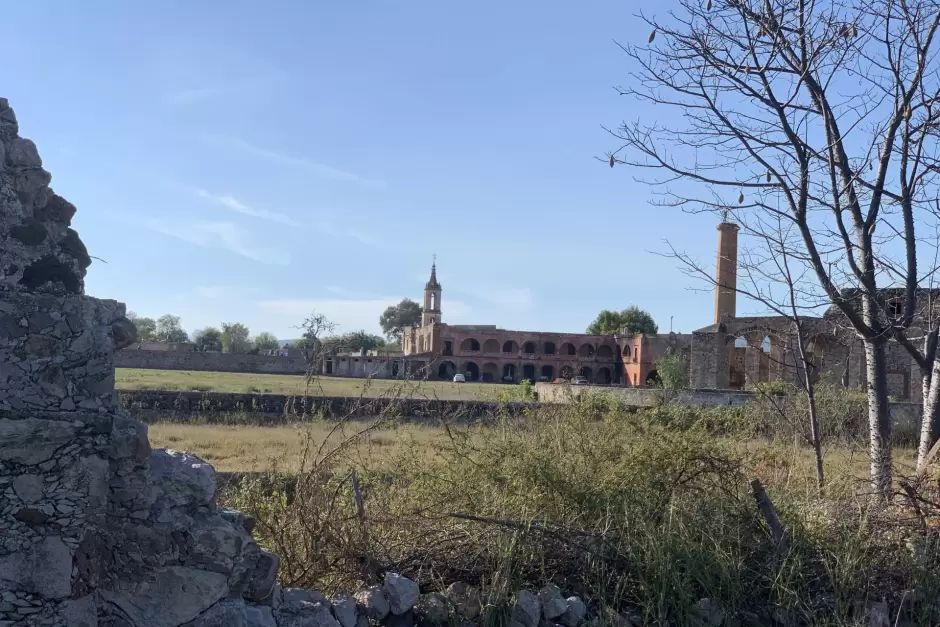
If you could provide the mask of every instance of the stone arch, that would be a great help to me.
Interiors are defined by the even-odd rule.
[[[577,354],[577,349],[571,342],[566,342],[561,345],[560,354],[567,356],[573,356]]]
[[[443,380],[452,380],[457,371],[456,364],[451,361],[444,361],[439,364],[438,371],[438,377]]]
[[[625,357],[630,357],[631,355],[631,348],[629,344],[625,344],[623,347],[622,352],[622,356]]]
[[[543,365],[540,370],[540,379],[551,381],[554,377],[554,367],[550,365]]]
[[[513,340],[508,340],[503,343],[502,348],[502,353],[509,353],[514,354],[519,352],[519,344]]]
[[[516,368],[515,364],[510,364],[503,365],[502,374],[502,379],[507,381],[511,379],[512,381],[516,381]]]
[[[550,341],[544,342],[542,351],[544,355],[555,355],[557,350],[554,342]]]
[[[575,370],[573,366],[569,365],[563,365],[560,370],[560,377],[566,379],[571,379],[575,374]]]
[[[530,363],[528,364],[524,364],[522,370],[522,378],[529,381],[534,382],[536,381],[536,366]]]
[[[536,350],[536,346],[535,342],[530,341],[523,343],[522,351],[524,354],[529,355],[535,354]]]
[[[487,353],[498,353],[500,349],[500,345],[497,339],[489,339],[484,342],[482,349],[482,352]]]
[[[481,376],[482,381],[487,382],[494,382],[499,380],[499,366],[494,362],[488,362],[483,365]]]
[[[645,383],[648,386],[653,386],[658,385],[662,382],[658,374],[657,370],[653,369],[647,375]]]
[[[583,377],[589,381],[589,382],[593,380],[594,374],[593,369],[588,366],[581,366],[579,369],[579,375]]]
[[[473,338],[467,338],[462,341],[460,347],[461,351],[468,352],[479,352],[481,347],[480,348],[480,343],[477,339]]]
[[[478,381],[480,376],[480,370],[479,365],[472,361],[468,361],[463,364],[460,371],[464,374],[468,381]]]
[[[594,345],[589,343],[585,343],[580,346],[578,350],[578,357],[593,357],[596,352]]]
[[[612,381],[612,376],[611,369],[607,367],[600,367],[594,377],[594,382],[598,384],[609,385]]]
[[[600,345],[597,350],[597,357],[603,359],[609,359],[613,357],[613,351],[610,345]]]

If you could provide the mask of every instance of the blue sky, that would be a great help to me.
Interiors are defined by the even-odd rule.
[[[614,126],[624,119],[656,118],[658,112],[617,96],[613,87],[628,80],[626,58],[613,41],[644,41],[648,33],[634,16],[637,3],[617,2],[324,2],[163,1],[158,2],[51,1],[10,3],[4,7],[5,44],[17,59],[4,65],[4,93],[18,113],[22,135],[37,143],[56,190],[79,207],[73,224],[95,258],[86,283],[89,295],[120,300],[141,315],[179,314],[187,330],[234,320],[287,339],[310,310],[324,312],[345,330],[378,330],[378,316],[387,305],[407,296],[420,301],[433,253],[437,254],[444,322],[493,324],[516,329],[582,332],[600,309],[636,305],[650,310],[662,328],[688,331],[711,323],[713,296],[653,251],[666,251],[665,240],[713,265],[717,235],[713,218],[650,206],[651,192],[624,168],[611,169],[595,159],[616,146],[600,125]]]

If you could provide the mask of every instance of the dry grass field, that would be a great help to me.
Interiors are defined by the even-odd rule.
[[[488,393],[492,395],[503,386],[498,384],[459,383],[436,381],[408,381],[375,379],[371,380],[335,377],[319,377],[308,387],[303,375],[290,375],[139,369],[116,368],[116,389],[121,390],[166,390],[247,393],[292,394],[307,394],[329,396],[371,397],[392,396],[415,398],[435,398],[445,400],[475,400]]]
[[[368,421],[350,421],[344,424],[321,422],[281,427],[235,426],[208,424],[159,423],[149,426],[150,443],[153,447],[188,451],[198,455],[213,465],[219,472],[256,472],[269,471],[276,467],[279,471],[294,472],[299,468],[305,452],[314,453],[322,444],[327,451],[348,439],[355,439],[355,444],[342,454],[346,465],[373,465],[382,458],[398,452],[402,447],[418,445],[423,448],[443,432],[440,428],[413,424],[403,425],[388,424],[378,428]],[[364,431],[368,432],[359,438],[353,437]]]

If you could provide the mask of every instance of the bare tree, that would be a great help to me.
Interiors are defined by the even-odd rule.
[[[308,383],[319,373],[322,367],[322,362],[326,354],[324,343],[325,338],[332,335],[338,326],[323,314],[312,312],[299,327],[303,332],[299,345],[303,352],[307,366],[307,377]]]
[[[836,305],[864,345],[870,433],[870,481],[875,494],[888,500],[892,493],[892,462],[885,345],[892,338],[907,344],[917,305],[918,288],[932,272],[918,269],[918,247],[936,246],[924,234],[923,224],[936,219],[938,87],[935,35],[940,19],[940,0],[679,0],[680,9],[661,20],[643,17],[651,29],[648,47],[623,46],[635,67],[632,86],[620,92],[653,104],[665,115],[679,113],[664,124],[625,123],[613,132],[623,145],[609,155],[611,165],[620,162],[661,173],[648,182],[662,186],[665,204],[696,210],[713,210],[735,202],[739,209],[782,218],[799,233],[801,254],[829,301]],[[901,285],[903,303],[897,316],[888,316],[878,287]]]
[[[818,329],[813,328],[814,320],[810,318],[825,302],[814,285],[807,267],[799,256],[799,239],[791,222],[782,220],[779,215],[769,217],[777,222],[772,224],[762,215],[749,215],[745,213],[735,220],[745,236],[759,244],[754,247],[741,247],[737,261],[734,291],[756,303],[774,315],[779,316],[786,321],[786,327],[775,329],[791,351],[792,364],[780,356],[775,357],[771,350],[771,360],[779,359],[780,363],[771,364],[789,381],[799,384],[806,396],[806,425],[799,424],[793,425],[814,451],[817,489],[821,493],[825,484],[821,434],[816,401],[815,374],[818,370],[818,365],[808,347]],[[685,273],[718,288],[718,279],[708,269],[689,255],[671,248],[671,257],[677,260]],[[769,395],[766,399],[782,419],[793,423],[790,402],[796,399],[777,399]],[[730,211],[722,211],[722,220],[727,222]],[[732,287],[722,282],[722,290]],[[789,366],[795,367],[795,371],[786,372]]]

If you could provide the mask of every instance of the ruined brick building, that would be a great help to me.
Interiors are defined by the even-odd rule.
[[[760,382],[783,381],[796,382],[803,374],[790,320],[780,316],[738,317],[736,308],[738,225],[723,223],[719,225],[714,318],[713,324],[692,332],[690,355],[690,387],[701,389],[734,389],[751,388]],[[828,377],[848,387],[861,388],[865,380],[865,357],[862,344],[839,309],[833,305],[820,317],[803,317],[808,337],[807,347],[814,378]],[[919,370],[903,347],[891,341],[887,347],[889,394],[899,400],[919,401],[922,394]],[[901,290],[881,289],[880,298],[886,316],[900,315]],[[921,317],[929,316],[936,307],[937,295],[926,289],[919,297]],[[851,299],[851,290],[842,293]]]
[[[438,281],[435,263],[424,289],[423,311],[420,325],[406,330],[403,339],[405,375],[446,380],[461,372],[470,380],[489,382],[550,381],[558,377],[569,378],[583,375],[590,383],[642,386],[657,378],[656,363],[669,347],[687,346],[690,336],[629,334],[611,336],[499,329],[494,325],[455,325],[442,322],[442,286]]]

